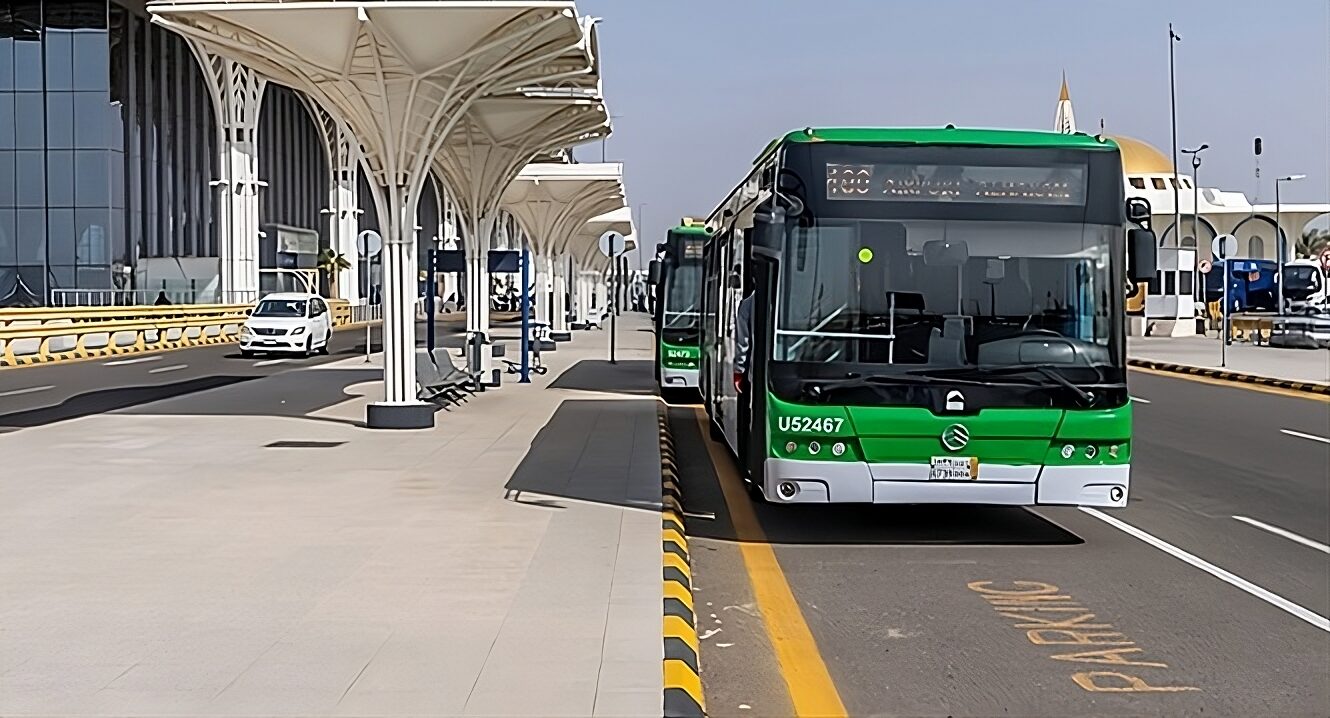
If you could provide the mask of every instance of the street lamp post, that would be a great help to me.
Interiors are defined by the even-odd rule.
[[[1201,250],[1199,231],[1199,194],[1198,171],[1201,164],[1200,153],[1209,148],[1208,144],[1204,143],[1193,150],[1182,149],[1182,153],[1191,155],[1191,163],[1193,171],[1193,220],[1192,225],[1194,242],[1196,246],[1197,257],[1199,261]],[[1193,281],[1193,302],[1198,295],[1205,298],[1202,290],[1203,282]],[[1175,238],[1180,248],[1182,244],[1178,237],[1182,229],[1175,221]],[[1174,186],[1175,196],[1177,196],[1176,165]],[[1175,209],[1180,217],[1180,209],[1175,200]],[[1198,260],[1193,264],[1199,264]]]
[[[1296,181],[1306,178],[1304,173],[1275,178],[1276,230],[1277,268],[1277,299],[1278,307],[1277,311],[1280,316],[1284,315],[1285,310],[1284,297],[1284,267],[1286,255],[1285,236],[1281,223],[1280,190],[1280,183]]]
[[[1170,94],[1172,145],[1174,220],[1173,224],[1175,236],[1175,240],[1180,248],[1181,244],[1179,237],[1182,230],[1180,226],[1180,214],[1177,161],[1178,153],[1177,126],[1174,45],[1182,39],[1174,32],[1172,23],[1169,23],[1170,44],[1169,48]]]

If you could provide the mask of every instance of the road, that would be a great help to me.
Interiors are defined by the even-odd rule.
[[[826,715],[1330,715],[1330,638],[1324,619],[1330,610],[1330,403],[1133,371],[1136,422],[1132,493],[1128,509],[1099,512],[1073,508],[921,507],[787,507],[750,502],[724,449],[708,440],[695,408],[674,406],[669,412],[682,475],[698,613],[703,684],[711,716]]]

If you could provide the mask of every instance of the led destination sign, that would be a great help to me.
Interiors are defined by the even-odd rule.
[[[1086,191],[1085,170],[1083,166],[1067,165],[1032,167],[900,164],[839,164],[827,163],[826,167],[827,199],[844,200],[1034,204],[1047,205],[1084,205]]]

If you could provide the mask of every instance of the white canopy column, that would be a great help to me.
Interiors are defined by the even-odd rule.
[[[257,301],[259,292],[259,187],[264,184],[259,178],[257,136],[261,104],[268,81],[249,67],[225,56],[213,52],[203,43],[191,40],[189,44],[198,59],[213,107],[218,149],[218,166],[223,174],[212,183],[219,188],[223,203],[217,214],[219,226],[219,302],[224,303],[244,303]]]
[[[418,400],[415,370],[415,305],[417,290],[416,209],[430,166],[461,119],[478,116],[477,100],[519,93],[520,88],[590,76],[593,69],[585,25],[577,18],[574,3],[542,0],[506,0],[502,2],[383,0],[376,2],[329,2],[313,0],[233,0],[224,4],[202,0],[151,0],[147,5],[155,21],[202,45],[208,51],[250,66],[263,75],[308,95],[351,130],[361,144],[384,240],[384,398],[368,408],[367,425],[380,428],[417,428],[433,426],[434,407]]]
[[[336,273],[335,289],[330,286],[330,295],[356,302],[362,299],[361,263],[367,258],[360,257],[356,247],[356,237],[359,231],[359,216],[364,213],[358,204],[358,185],[360,158],[360,149],[348,129],[319,104],[302,95],[302,99],[320,133],[330,175],[329,204],[322,212],[330,221],[330,248],[337,254],[346,258],[351,266]]]

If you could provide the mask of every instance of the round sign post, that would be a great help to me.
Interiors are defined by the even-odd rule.
[[[373,258],[381,253],[383,243],[381,235],[375,230],[367,229],[360,232],[356,238],[356,247],[358,256],[365,258],[364,281],[365,290],[362,298],[364,302],[366,326],[365,345],[365,363],[371,363],[371,325],[368,320],[370,315],[370,278]]]
[[[1198,267],[1199,271],[1204,274],[1208,274],[1212,270],[1213,266],[1211,260],[1207,259],[1203,259],[1199,261]]]
[[[616,338],[617,328],[616,317],[618,313],[618,270],[619,258],[626,248],[626,241],[623,235],[612,230],[604,232],[599,239],[600,252],[611,260],[611,285],[610,296],[615,303],[614,310],[610,314],[610,337],[609,360],[610,364],[616,364]]]

